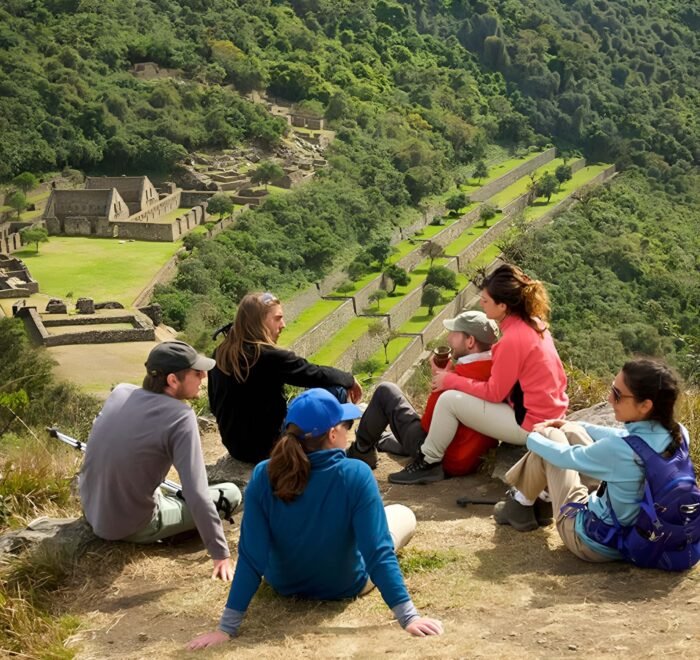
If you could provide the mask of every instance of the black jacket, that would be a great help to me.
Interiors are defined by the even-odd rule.
[[[273,445],[279,437],[287,409],[284,394],[284,384],[309,388],[339,386],[349,389],[355,383],[352,374],[334,368],[315,365],[285,349],[263,346],[259,359],[251,370],[245,382],[239,384],[233,376],[227,376],[216,367],[208,374],[208,392],[210,408],[216,418],[223,443],[233,458],[246,462],[257,463],[269,457]]]

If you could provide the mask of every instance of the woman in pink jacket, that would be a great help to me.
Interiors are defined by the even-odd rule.
[[[525,445],[528,434],[536,423],[565,416],[568,404],[566,375],[548,329],[550,307],[547,293],[542,282],[530,279],[515,265],[503,264],[482,281],[480,302],[486,316],[499,324],[501,338],[492,348],[492,371],[488,381],[479,381],[459,376],[453,372],[451,365],[441,370],[432,365],[434,391],[446,390],[439,398],[429,432],[422,447],[422,455],[400,472],[388,476],[392,483],[410,484],[437,481],[444,478],[441,461],[447,447],[454,436],[459,423],[486,435],[511,444]]]

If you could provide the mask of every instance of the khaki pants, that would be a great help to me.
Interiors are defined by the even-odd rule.
[[[189,509],[184,500],[170,494],[164,494],[160,489],[157,493],[157,506],[151,521],[146,527],[122,540],[135,543],[148,544],[188,531],[195,529],[196,525]],[[237,485],[226,482],[209,486],[209,494],[214,503],[218,502],[221,490],[229,502],[233,511],[240,505],[242,497]]]
[[[594,551],[581,541],[575,530],[575,514],[570,511],[562,513],[560,508],[568,502],[584,503],[588,502],[590,479],[583,477],[578,471],[561,469],[547,462],[537,454],[529,452],[507,472],[505,478],[508,483],[516,488],[527,498],[535,500],[546,487],[549,492],[556,517],[557,530],[565,545],[572,553],[581,559],[592,562],[612,561],[613,560]],[[573,445],[577,444],[586,446],[592,444],[593,440],[580,425],[568,421],[559,429],[549,427],[541,434],[553,441]]]
[[[400,504],[385,505],[385,512],[390,533],[394,546],[396,552],[405,546],[410,540],[414,534],[416,529],[416,520],[415,515],[410,508]],[[359,594],[361,596],[365,595],[371,591],[376,586],[369,578],[366,584]]]
[[[514,410],[506,403],[492,403],[452,389],[441,393],[436,405],[429,432],[422,446],[421,450],[427,461],[433,463],[441,461],[447,448],[454,438],[459,423],[478,432],[501,441],[516,445],[526,445],[528,432],[516,423]]]

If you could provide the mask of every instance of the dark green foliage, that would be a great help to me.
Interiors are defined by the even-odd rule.
[[[20,415],[26,424],[39,428],[59,422],[64,431],[85,438],[90,430],[92,421],[99,410],[99,402],[93,397],[80,393],[76,387],[62,382],[56,382],[52,374],[52,361],[46,351],[32,347],[26,337],[23,322],[15,318],[0,319],[0,354],[3,358],[0,362],[0,392],[4,397],[0,400],[6,404],[18,401],[15,393],[24,392],[29,402],[19,410],[0,403],[0,428],[21,431],[23,427],[10,410]]]
[[[24,172],[12,178],[12,183],[23,192],[26,194],[28,192],[37,186],[39,182],[36,176],[35,176],[30,172]]]
[[[218,214],[221,220],[225,215],[230,215],[234,207],[234,203],[228,195],[224,193],[217,193],[208,200],[207,208],[207,212],[214,215]]]
[[[479,216],[483,227],[487,226],[489,220],[493,219],[497,213],[497,209],[493,206],[485,202],[481,207]]]
[[[546,173],[536,182],[536,195],[545,197],[548,204],[552,195],[558,190],[560,183],[558,179],[554,174]]]
[[[17,215],[17,219],[19,219],[21,212],[27,208],[28,204],[26,196],[23,192],[18,190],[11,193],[6,199],[6,204],[16,211]]]
[[[682,181],[690,192],[681,195],[665,191],[658,183],[637,173],[630,172],[586,198],[547,227],[524,235],[517,242],[520,262],[527,272],[547,282],[553,308],[552,329],[563,359],[590,373],[608,375],[615,372],[627,357],[637,352],[662,356],[676,364],[689,383],[700,384],[700,277],[697,265],[700,261],[700,239],[693,213],[700,200],[700,178],[696,175],[683,176]]]
[[[469,204],[469,196],[465,193],[457,193],[448,198],[445,204],[446,208],[456,214],[460,209]]]
[[[428,315],[431,316],[434,314],[434,307],[440,303],[442,298],[442,293],[440,288],[432,284],[426,284],[423,288],[421,298],[421,305],[428,307]]]
[[[406,270],[394,264],[389,266],[384,272],[385,276],[390,279],[392,286],[389,292],[391,295],[396,290],[397,286],[405,286],[409,284],[410,280],[410,276]]]
[[[23,244],[35,244],[36,252],[39,253],[39,243],[48,242],[48,232],[44,227],[38,226],[31,226],[23,229],[20,232],[21,239]]]
[[[426,276],[426,284],[430,284],[438,287],[456,291],[457,289],[457,276],[455,272],[443,266],[432,266],[429,270]]]

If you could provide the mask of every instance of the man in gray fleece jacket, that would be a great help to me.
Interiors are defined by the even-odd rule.
[[[138,543],[151,543],[196,527],[214,563],[213,577],[232,580],[233,569],[217,506],[228,503],[228,514],[241,503],[241,492],[232,482],[208,486],[195,412],[184,401],[198,397],[202,380],[215,363],[184,342],[170,341],[158,345],[149,354],[146,364],[147,373],[142,388],[128,384],[120,384],[115,387],[95,421],[86,448],[86,455],[80,475],[80,494],[85,516],[98,537],[108,540],[121,540]],[[159,486],[174,464],[182,484],[182,497],[163,493]]]

